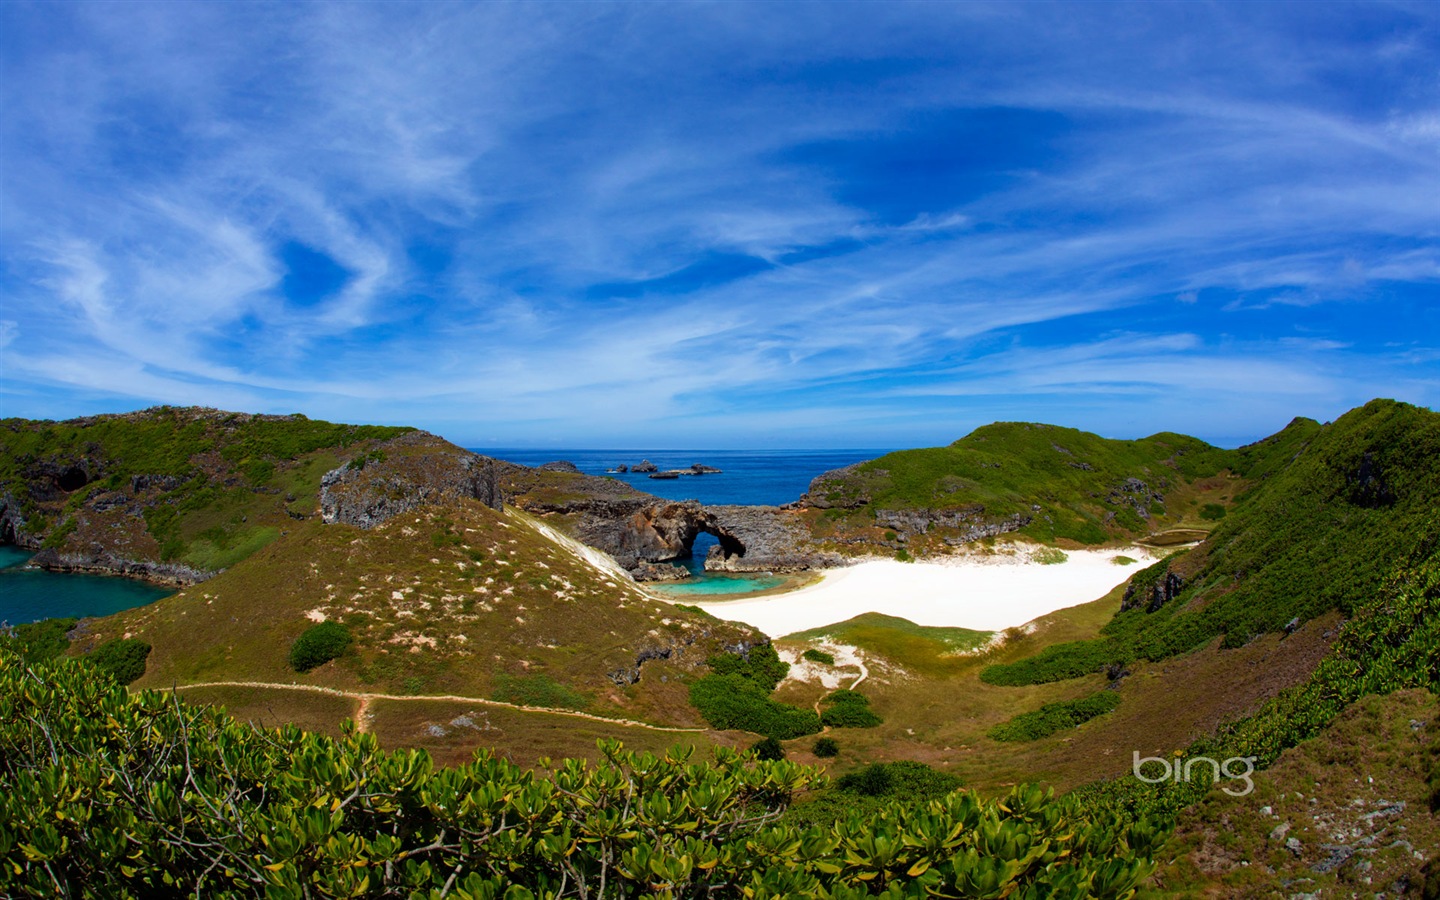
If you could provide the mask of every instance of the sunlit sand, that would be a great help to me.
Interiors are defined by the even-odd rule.
[[[818,583],[788,593],[729,601],[692,603],[720,618],[749,624],[774,637],[837,623],[867,612],[879,612],[928,626],[952,626],[992,632],[1023,624],[1055,610],[1095,600],[1110,591],[1154,557],[1139,546],[1119,549],[1070,551],[1066,562],[1046,565],[1031,561],[1023,551],[1014,556],[961,556],[938,562],[867,561],[848,568],[829,570]],[[1113,560],[1122,555],[1140,561],[1133,565],[1119,565]]]

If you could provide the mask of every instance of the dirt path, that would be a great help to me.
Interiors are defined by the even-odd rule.
[[[358,730],[363,731],[368,727],[362,718],[368,713],[370,703],[375,700],[403,701],[443,701],[467,703],[583,719],[610,724],[664,732],[703,733],[710,729],[658,726],[633,720],[611,718],[570,710],[528,706],[481,698],[452,695],[393,695],[377,693],[345,691],[324,686],[242,681],[219,681],[179,685],[175,689],[227,687],[237,687],[305,691],[357,699],[356,721]]]

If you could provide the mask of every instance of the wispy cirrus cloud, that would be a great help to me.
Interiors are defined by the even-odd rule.
[[[1177,396],[1217,435],[1253,437],[1299,413],[1329,417],[1373,391],[1433,405],[1438,389],[1424,370],[1440,281],[1440,170],[1432,71],[1440,20],[1424,7],[1344,7],[1322,24],[1281,3],[1235,7],[922,5],[744,10],[724,5],[196,5],[11,4],[0,10],[1,289],[6,307],[4,398],[7,414],[64,415],[163,402],[238,406],[361,420],[411,421],[464,441],[495,434],[510,442],[691,442],[897,445],[992,419],[1077,415],[1097,429],[1170,416]]]

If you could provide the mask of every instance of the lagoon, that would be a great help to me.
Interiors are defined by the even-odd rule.
[[[31,556],[30,552],[13,546],[0,546],[0,622],[16,625],[54,617],[98,617],[145,605],[175,593],[173,589],[158,586],[129,578],[53,572],[23,568],[24,564]]]

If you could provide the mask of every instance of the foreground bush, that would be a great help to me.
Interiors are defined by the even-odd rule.
[[[333,659],[340,657],[349,647],[352,639],[347,629],[336,621],[326,621],[307,628],[293,643],[290,653],[290,664],[296,671],[305,672]]]
[[[267,731],[238,723],[224,713],[149,690],[132,696],[79,661],[26,665],[9,646],[0,646],[0,895],[101,898],[178,897],[416,897],[421,898],[642,897],[905,897],[1128,898],[1147,873],[1158,834],[1146,825],[1127,828],[1086,820],[1075,803],[1026,785],[993,802],[962,792],[850,814],[827,826],[793,826],[776,821],[796,792],[825,784],[816,770],[719,749],[712,763],[692,761],[688,749],[657,757],[602,743],[603,761],[594,765],[570,759],[538,775],[481,750],[470,764],[437,771],[424,751],[382,751],[374,737],[349,730],[338,741],[288,727]]]

